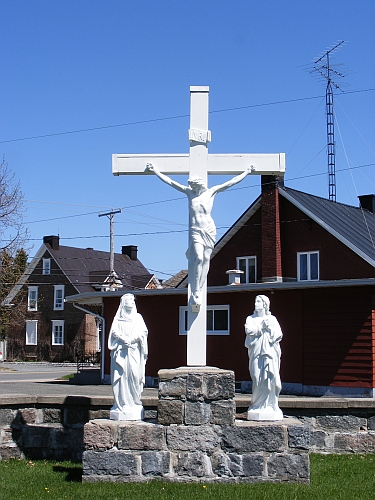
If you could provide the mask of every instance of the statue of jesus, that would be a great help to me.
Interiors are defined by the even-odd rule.
[[[253,171],[253,166],[249,166],[246,171],[222,184],[208,188],[200,177],[194,176],[188,179],[188,186],[182,185],[159,171],[156,167],[149,163],[146,168],[157,175],[161,180],[175,189],[182,192],[187,196],[189,205],[189,246],[186,254],[189,264],[189,271],[192,270],[193,274],[191,282],[191,300],[193,305],[201,306],[201,291],[206,280],[209,269],[210,259],[216,240],[216,229],[214,221],[211,216],[215,195],[242,181],[247,175]]]

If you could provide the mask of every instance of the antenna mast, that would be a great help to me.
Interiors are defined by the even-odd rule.
[[[345,41],[340,41],[323,53],[323,54],[313,61],[313,68],[310,73],[318,73],[327,81],[326,88],[326,116],[327,138],[327,149],[328,171],[329,199],[331,201],[336,201],[336,184],[335,161],[335,150],[334,127],[334,98],[333,87],[341,90],[338,84],[333,81],[333,78],[338,77],[344,77],[343,74],[332,68],[330,57]]]

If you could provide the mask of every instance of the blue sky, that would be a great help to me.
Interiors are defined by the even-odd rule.
[[[210,110],[209,127],[212,132],[211,153],[286,153],[286,186],[328,198],[325,102],[325,83],[311,76],[307,70],[312,60],[339,39],[349,42],[333,55],[332,63],[346,76],[338,81],[346,93],[335,91],[337,201],[357,206],[357,195],[375,193],[374,123],[375,107],[375,52],[375,2],[342,0],[214,1],[97,1],[3,0],[0,4],[1,42],[1,102],[0,151],[20,181],[25,197],[25,220],[30,232],[30,257],[39,247],[44,235],[59,234],[63,245],[109,250],[109,220],[97,214],[120,206],[124,211],[115,217],[115,250],[120,251],[122,245],[138,245],[140,260],[159,277],[165,278],[186,267],[185,252],[187,244],[187,207],[185,198],[152,176],[111,176],[111,153],[188,153],[189,85],[210,85]],[[217,196],[213,213],[219,237],[260,194],[260,178],[248,177],[242,184]],[[209,180],[210,185],[224,180],[213,176]]]

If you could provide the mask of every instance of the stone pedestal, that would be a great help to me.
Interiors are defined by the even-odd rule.
[[[195,482],[248,483],[261,481],[275,482],[288,481],[309,483],[309,449],[310,426],[293,419],[285,419],[281,422],[256,422],[235,420],[235,395],[234,372],[210,367],[189,367],[160,371],[158,423],[146,422],[129,422],[100,419],[90,421],[84,426],[83,482],[109,481],[114,482],[142,482],[157,478],[173,482]]]
[[[234,398],[235,392],[235,380],[233,371],[220,369],[212,367],[182,367],[175,369],[165,369],[159,371],[158,423],[164,425],[178,424],[191,425],[204,425],[208,424],[221,425],[234,425],[236,410]]]
[[[248,420],[259,421],[282,421],[283,419],[283,413],[279,408],[276,412],[272,408],[266,409],[257,409],[259,410],[248,408],[247,417]]]
[[[132,407],[127,407],[125,411],[120,410],[115,408],[110,410],[110,419],[120,421],[134,421],[143,420],[144,414],[144,410],[142,405],[136,405]]]

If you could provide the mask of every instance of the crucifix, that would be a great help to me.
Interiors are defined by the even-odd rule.
[[[190,154],[116,154],[112,155],[112,173],[116,175],[133,174],[155,174],[165,183],[187,195],[189,206],[189,242],[187,254],[188,262],[188,317],[187,340],[187,366],[206,366],[207,275],[210,257],[216,240],[216,229],[211,214],[214,198],[216,194],[240,182],[247,174],[266,175],[279,175],[285,172],[285,154],[208,154],[208,144],[211,140],[211,133],[208,129],[208,104],[209,86],[192,86],[190,90],[190,127],[188,134],[190,145]],[[208,174],[237,175],[228,181],[211,188],[206,187]],[[189,174],[188,186],[182,185],[165,174]]]

